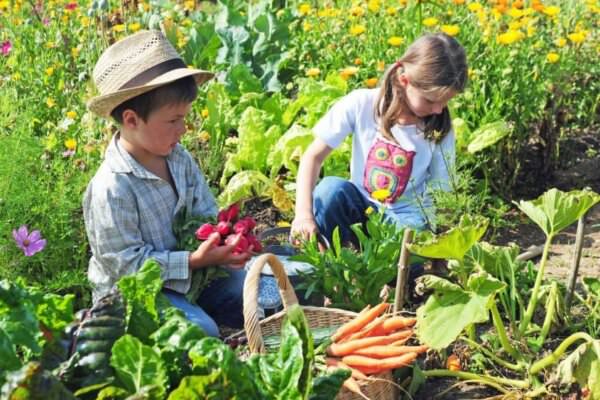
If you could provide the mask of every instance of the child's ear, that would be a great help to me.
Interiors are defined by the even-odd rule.
[[[122,114],[122,118],[123,124],[124,127],[132,129],[132,128],[136,128],[139,122],[139,117],[136,112],[130,109],[125,109]]]

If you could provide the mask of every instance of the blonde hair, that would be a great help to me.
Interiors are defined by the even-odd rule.
[[[468,70],[464,48],[454,38],[442,33],[428,34],[422,36],[410,45],[404,54],[386,73],[375,106],[375,116],[379,123],[382,133],[388,140],[396,141],[391,133],[391,128],[396,122],[400,114],[407,108],[404,88],[398,84],[398,72],[404,71],[409,78],[411,85],[426,93],[432,93],[442,98],[448,94],[462,92],[466,86]],[[448,108],[444,107],[443,111],[438,115],[431,115],[423,118],[425,138],[437,142],[442,139],[449,131],[451,127],[451,120]]]

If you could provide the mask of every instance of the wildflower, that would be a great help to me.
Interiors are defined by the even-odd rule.
[[[199,133],[199,140],[203,143],[207,143],[210,139],[210,134],[208,131],[204,130]]]
[[[374,211],[373,207],[371,206],[369,206],[365,211],[365,215],[371,215]]]
[[[308,32],[312,30],[313,26],[308,21],[304,21],[302,25],[303,30],[304,32]]]
[[[380,1],[378,0],[369,0],[367,6],[370,12],[371,11],[373,13],[377,13],[379,10],[381,6]]]
[[[12,233],[14,239],[18,247],[23,251],[25,256],[29,257],[34,255],[34,254],[43,250],[46,245],[46,240],[42,238],[39,230],[35,230],[29,233],[26,225],[23,225],[17,229],[19,230],[13,230]]]
[[[52,67],[50,67],[46,69],[45,72],[47,76],[52,76],[54,71],[54,68]]]
[[[390,16],[394,16],[396,15],[398,11],[397,8],[393,7],[388,7],[386,10],[386,14]]]
[[[283,227],[291,227],[291,224],[287,221],[279,221],[276,223],[277,227],[285,228]]]
[[[453,3],[456,5],[461,5],[465,3],[465,0],[453,0]]]
[[[65,139],[64,145],[65,143],[65,147],[69,150],[75,150],[77,146],[77,142],[75,139],[71,138],[66,140]]]
[[[62,153],[63,158],[66,158],[74,156],[75,152],[75,150],[67,150]]]
[[[66,111],[66,116],[69,118],[74,120],[77,116],[77,112],[73,111],[68,111],[67,113]]]
[[[358,68],[356,67],[345,67],[340,73],[342,79],[347,80],[351,77],[357,74],[358,70]]]
[[[508,30],[508,31],[504,33],[497,36],[497,42],[504,45],[509,45],[514,43],[518,41],[524,37],[523,33],[519,31],[513,30]]]
[[[556,53],[552,52],[549,52],[546,58],[549,63],[555,63],[559,60],[560,56]]]
[[[184,2],[184,10],[187,11],[193,11],[195,7],[195,1],[193,0],[188,0]]]
[[[0,52],[1,52],[3,56],[9,56],[7,55],[11,52],[12,46],[12,45],[10,41],[7,41],[3,42],[0,48]]]
[[[387,189],[379,189],[371,193],[371,195],[375,200],[383,202],[391,196],[391,192]]]
[[[201,114],[202,118],[207,118],[209,116],[209,112],[208,108],[204,108],[201,110]]]
[[[117,24],[113,26],[112,29],[115,32],[124,32],[126,28],[124,24]]]
[[[305,16],[310,14],[312,10],[312,9],[310,5],[311,4],[303,3],[298,7],[298,12],[300,16]]]
[[[71,48],[71,54],[73,58],[77,58],[80,52],[80,49],[78,47],[75,47]]]
[[[453,37],[457,35],[460,31],[460,27],[457,25],[442,25],[441,30],[448,35]]]
[[[9,8],[10,6],[10,2],[7,0],[2,0],[4,1],[0,1],[0,10],[5,10]]]
[[[557,16],[560,12],[560,8],[556,6],[548,6],[543,9],[543,13],[549,16],[549,17],[553,17]]]
[[[564,47],[565,46],[567,41],[566,40],[565,38],[557,38],[555,42],[556,46],[560,47]]]
[[[393,36],[388,39],[387,43],[392,46],[396,47],[401,45],[404,41],[403,37]]]
[[[72,11],[76,9],[77,7],[77,3],[75,2],[70,2],[65,5],[65,10],[70,11]]]
[[[582,43],[585,39],[586,37],[585,33],[581,32],[576,32],[568,35],[567,36],[572,42],[578,44]]]
[[[361,58],[355,58],[353,62],[353,64],[358,66],[362,64],[363,63]]]
[[[20,80],[21,78],[21,74],[19,72],[15,72],[17,73],[13,74],[12,79],[16,81]]]
[[[82,16],[79,21],[82,27],[88,27],[90,24],[90,18],[86,16]]]
[[[423,21],[423,25],[430,27],[437,25],[439,21],[438,20],[437,18],[433,17],[428,17],[430,18],[425,18]]]
[[[483,6],[479,3],[475,2],[476,3],[469,3],[467,7],[468,7],[469,10],[473,12],[477,12],[481,10],[482,10]]]
[[[319,75],[321,71],[320,70],[319,68],[310,68],[306,71],[306,75],[310,77],[314,77]]]
[[[49,97],[49,98],[46,99],[46,105],[50,108],[51,108],[56,105],[55,101],[54,99]]]
[[[372,88],[376,87],[376,86],[378,82],[378,78],[370,78],[365,80],[365,83],[368,88]]]
[[[350,29],[350,34],[357,36],[363,34],[365,31],[366,33],[366,27],[363,25],[353,25]]]
[[[365,11],[362,7],[358,6],[355,6],[350,9],[350,14],[357,17],[360,17],[364,15]]]
[[[129,24],[128,28],[130,32],[134,33],[140,30],[141,28],[141,24],[136,22]]]
[[[385,62],[380,60],[381,61],[377,61],[376,70],[379,72],[381,72],[385,70]]]

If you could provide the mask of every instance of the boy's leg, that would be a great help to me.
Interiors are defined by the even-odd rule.
[[[331,242],[333,231],[336,226],[340,226],[340,235],[342,243],[344,243],[355,240],[354,235],[350,228],[352,224],[366,221],[365,211],[371,204],[350,181],[337,177],[325,177],[319,183],[314,190],[313,195],[313,211],[315,215],[315,219],[321,233]]]
[[[208,313],[218,324],[222,324],[234,328],[242,328],[244,323],[243,310],[243,290],[246,273],[245,269],[228,269],[229,277],[217,279],[211,282],[208,287],[203,290],[198,300],[198,305]]]
[[[173,306],[183,311],[187,319],[201,327],[208,336],[219,337],[219,330],[217,325],[213,319],[201,308],[188,302],[184,295],[170,290],[162,290]]]

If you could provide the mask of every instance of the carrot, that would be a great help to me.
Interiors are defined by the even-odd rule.
[[[413,352],[409,352],[400,356],[383,358],[384,359],[379,359],[358,355],[349,355],[342,358],[342,362],[353,367],[365,372],[364,368],[370,371],[377,371],[381,372],[406,366],[411,364],[417,358],[417,353]]]
[[[327,347],[327,354],[331,356],[342,356],[350,354],[361,348],[378,345],[386,345],[412,335],[412,331],[402,331],[397,333],[394,333],[388,336],[377,336],[358,339],[341,343],[333,343]]]
[[[374,332],[382,330],[382,326],[385,320],[385,314],[376,318],[364,327],[359,331],[344,337],[338,342],[344,342],[370,336],[383,336],[381,335],[376,335],[372,333]]]
[[[383,330],[387,333],[395,331],[399,329],[411,327],[417,322],[416,318],[399,316],[395,316],[389,318],[384,321],[383,326]]]
[[[367,400],[371,400],[361,391],[360,387],[354,378],[351,377],[344,381],[343,386],[344,387],[350,391],[362,397]]]
[[[355,379],[358,380],[368,380],[369,378],[364,374],[360,371],[345,364],[340,360],[335,358],[327,357],[326,360],[326,365],[330,367],[332,367],[346,369],[350,370],[352,374],[351,376]]]
[[[403,345],[409,340],[412,335],[412,331],[411,334],[411,335],[403,339],[394,342],[390,344],[393,346],[399,346]]]
[[[399,356],[408,353],[413,352],[418,354],[422,353],[426,351],[428,347],[424,345],[418,346],[394,346],[390,345],[386,346],[372,346],[358,349],[352,353],[352,354],[365,356],[380,359]]]
[[[335,342],[339,341],[343,337],[358,331],[368,324],[384,312],[388,308],[389,304],[384,302],[372,308],[365,310],[358,315],[353,319],[345,324],[339,327],[336,332],[332,336],[332,340]]]

